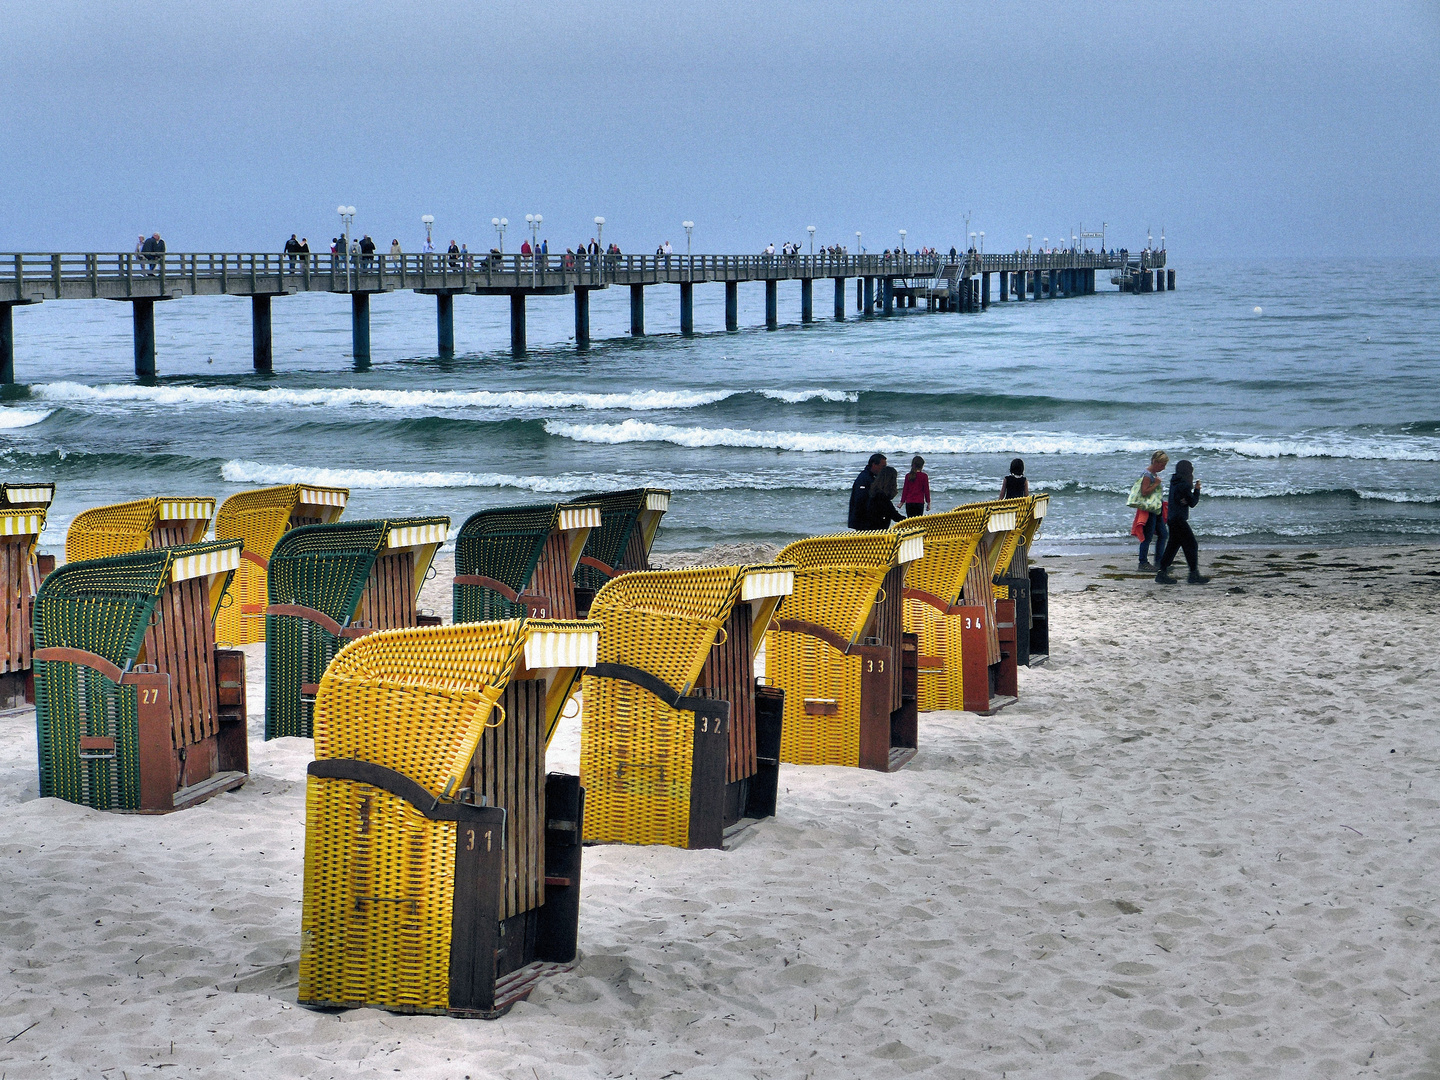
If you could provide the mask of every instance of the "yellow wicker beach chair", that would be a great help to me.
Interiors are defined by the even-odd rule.
[[[727,829],[774,813],[783,694],[754,684],[754,657],[779,602],[793,587],[793,566],[769,565],[629,573],[613,579],[596,593],[590,616],[602,624],[599,661],[584,677],[580,775],[588,800],[585,834],[587,841],[669,845],[690,848],[721,848]]]
[[[768,681],[786,692],[781,760],[789,763],[841,765],[889,772],[901,767],[916,755],[915,641],[906,642],[902,622],[903,590],[908,566],[925,553],[922,531],[908,524],[883,532],[860,532],[802,540],[785,547],[777,558],[796,564],[794,592],[780,606],[779,618],[767,636],[765,661]]]
[[[598,627],[590,622],[517,620],[383,631],[349,644],[337,655],[321,681],[315,712],[315,762],[309,767],[299,985],[300,1003],[491,1018],[528,994],[538,978],[565,968],[576,956],[584,793],[576,777],[545,773],[545,735],[552,724],[547,688],[571,686],[577,668],[594,664]]]
[[[1017,515],[1014,507],[980,503],[914,519],[925,533],[925,556],[911,567],[905,590],[905,627],[918,636],[919,710],[962,709],[988,715],[1014,701],[1014,694],[1003,690],[1014,681],[1013,619],[998,620],[990,558],[999,554],[1007,534],[1015,528]],[[1003,631],[1013,640],[1009,650],[1002,649],[1000,620],[1013,624]]]
[[[574,572],[577,602],[581,614],[587,612],[595,593],[608,581],[619,574],[649,569],[649,555],[661,519],[669,508],[670,490],[654,488],[640,488],[584,495],[572,500],[571,504],[595,505],[601,509],[602,524],[591,531]]]
[[[348,489],[295,484],[248,491],[231,496],[221,504],[215,518],[216,539],[243,541],[242,562],[233,579],[228,596],[218,618],[216,631],[219,641],[236,646],[265,641],[265,608],[267,604],[267,576],[269,559],[282,534],[295,527],[333,522],[341,516],[349,497]]]
[[[34,608],[36,707],[41,793],[102,809],[162,813],[183,808],[244,783],[248,769],[243,652],[216,648],[212,622],[240,555],[240,543],[209,541],[68,564],[53,572],[41,586]]]
[[[66,540],[66,562],[73,562],[193,543],[203,540],[214,515],[215,503],[213,498],[195,497],[157,497],[93,508],[80,513],[71,521]]]
[[[487,509],[470,516],[456,537],[453,621],[460,623],[527,616],[572,619],[577,615],[574,574],[592,530],[601,526],[601,510],[597,505],[575,504],[538,504]]]
[[[43,508],[22,509],[11,506],[0,506],[0,604],[4,607],[0,621],[0,705],[0,709],[19,708],[33,698],[31,656],[33,647],[31,626],[32,606],[41,582],[37,553],[38,540],[45,524],[46,512]]]
[[[435,554],[448,536],[449,519],[444,516],[387,520],[363,520],[304,526],[285,532],[272,550],[267,574],[266,641],[266,739],[288,736],[311,737],[314,697],[322,674],[343,643],[378,630],[416,626],[420,619],[416,601]]]
[[[1008,600],[1014,604],[1015,652],[1017,666],[1043,663],[1048,657],[1048,576],[1044,568],[1029,566],[1030,547],[1039,533],[1048,510],[1049,495],[1041,494],[1016,500],[1017,523],[993,557],[993,578],[997,609],[997,619],[1002,628],[1009,612],[1003,603]]]

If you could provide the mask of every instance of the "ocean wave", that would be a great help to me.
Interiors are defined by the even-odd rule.
[[[29,410],[13,408],[0,408],[0,430],[10,430],[27,428],[41,423],[53,413],[53,409],[41,410]]]
[[[237,459],[225,462],[221,469],[223,480],[233,483],[271,485],[299,483],[362,489],[453,488],[509,488],[555,494],[582,493],[599,489],[639,486],[634,478],[596,474],[562,474],[554,476],[518,476],[509,474],[454,471],[411,472],[396,470],[316,467],[266,463]]]
[[[815,432],[786,432],[730,428],[683,427],[630,419],[617,424],[583,424],[553,420],[543,422],[548,433],[580,442],[614,445],[629,443],[661,442],[692,448],[721,447],[773,449],[803,452],[885,453],[894,455],[919,454],[1075,454],[1148,453],[1151,443],[1116,437],[1082,435],[1067,433],[980,433],[965,435],[924,434],[901,440],[890,436],[829,431]]]
[[[1387,436],[1371,437],[1355,437],[1342,432],[1337,433],[1266,438],[1247,436],[1197,438],[1192,444],[1193,449],[1222,453],[1232,453],[1242,457],[1265,459],[1296,458],[1325,458],[1359,460],[1413,461],[1425,462],[1440,461],[1440,442],[1434,439]]]

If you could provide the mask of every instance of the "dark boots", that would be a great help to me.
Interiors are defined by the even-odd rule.
[[[1187,583],[1191,584],[1202,585],[1207,584],[1211,580],[1209,576],[1203,575],[1197,570],[1191,570],[1188,575]]]
[[[1172,585],[1177,583],[1177,579],[1170,574],[1168,567],[1162,567],[1155,575],[1154,581],[1161,584]]]

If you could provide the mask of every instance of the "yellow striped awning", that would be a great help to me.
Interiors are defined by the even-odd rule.
[[[0,511],[0,536],[18,536],[39,535],[43,529],[45,513],[32,510],[14,510],[10,511]]]
[[[601,512],[599,506],[583,506],[579,507],[562,507],[559,513],[558,523],[557,527],[559,531],[571,531],[583,528],[600,528],[602,523]]]
[[[987,531],[992,533],[1009,531],[1016,527],[1017,519],[1016,511],[1010,510],[991,513],[986,524]]]
[[[232,571],[239,567],[243,545],[237,542],[234,546],[177,558],[172,566],[171,580],[175,582]]]
[[[666,492],[648,492],[646,496],[646,509],[653,511],[667,511],[670,500],[670,495]]]
[[[158,519],[164,521],[212,520],[215,510],[215,500],[211,498],[177,500],[163,499],[158,504]]]
[[[924,557],[924,541],[923,534],[917,533],[902,540],[899,546],[897,554],[897,562],[902,564],[917,561]]]
[[[436,523],[416,526],[404,526],[391,529],[386,546],[392,549],[415,547],[432,544],[443,544],[448,536],[448,525]]]
[[[1044,519],[1048,510],[1049,495],[1037,497],[1033,509],[1033,514],[1036,519]]]
[[[573,629],[561,629],[551,622],[528,630],[524,648],[525,666],[534,671],[559,668],[590,667],[597,663],[598,653],[599,623],[576,622]]]
[[[762,571],[747,574],[742,580],[741,585],[740,600],[747,601],[771,597],[788,596],[794,592],[794,570],[787,569]]]
[[[5,500],[13,504],[28,503],[37,503],[47,506],[53,501],[55,488],[53,484],[37,486],[21,486],[5,484],[4,489]]]
[[[343,507],[347,505],[349,494],[348,489],[334,488],[302,487],[299,496],[299,502],[304,505],[334,506]]]

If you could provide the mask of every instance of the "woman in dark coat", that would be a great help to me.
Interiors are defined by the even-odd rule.
[[[868,500],[868,524],[870,529],[885,530],[889,528],[892,522],[900,522],[907,519],[895,507],[894,500],[898,492],[898,474],[894,468],[886,465],[880,472],[870,486]]]
[[[1211,579],[1198,571],[1198,543],[1188,523],[1189,510],[1198,504],[1202,485],[1194,479],[1193,464],[1188,459],[1177,462],[1171,481],[1168,504],[1168,525],[1170,532],[1155,579],[1156,583],[1175,584],[1178,580],[1170,574],[1169,569],[1178,551],[1183,549],[1189,569],[1187,581],[1192,584],[1206,584]]]

